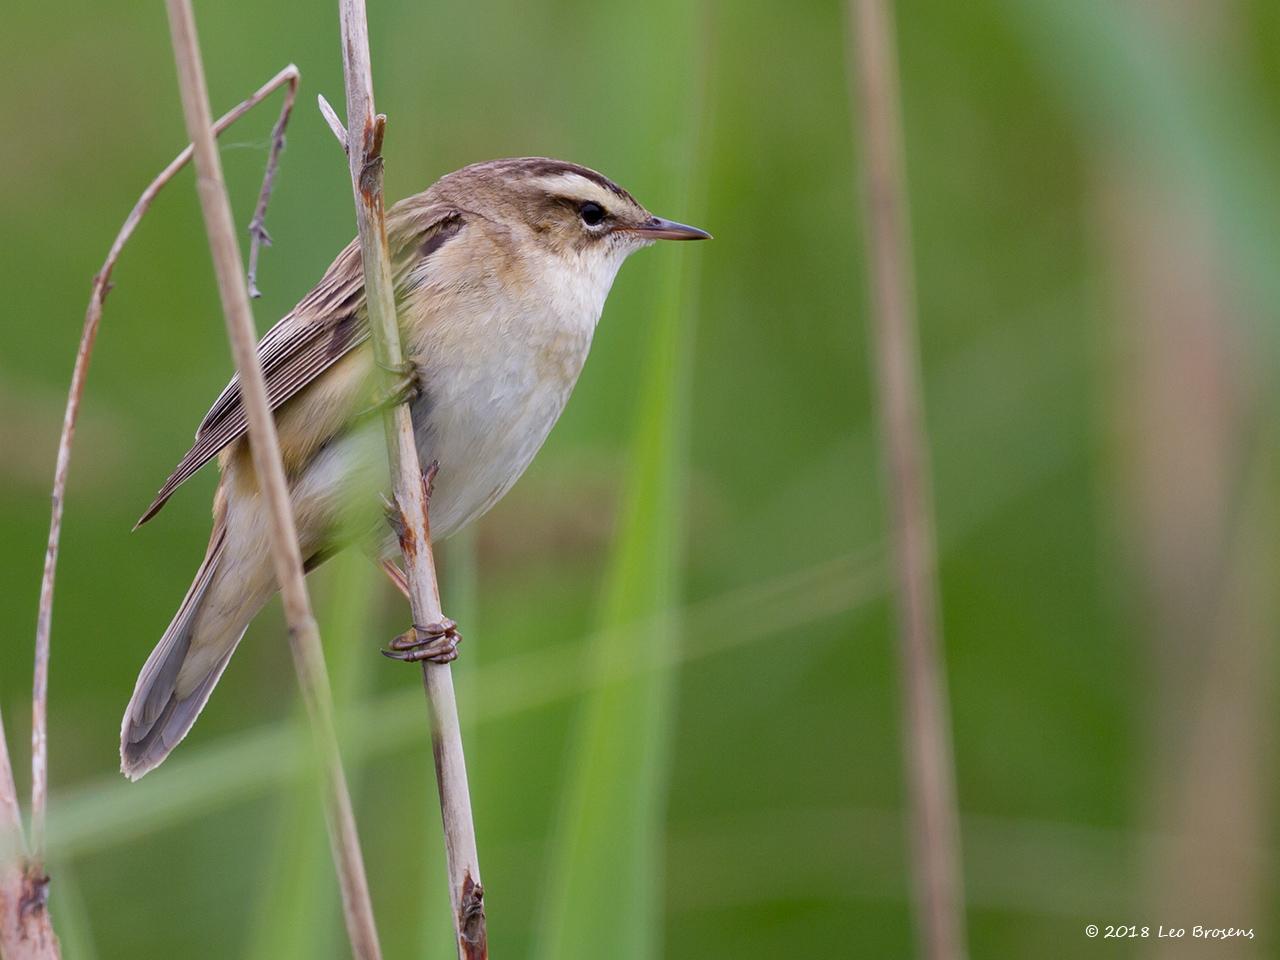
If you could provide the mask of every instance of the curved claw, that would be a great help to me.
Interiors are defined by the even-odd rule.
[[[450,642],[438,648],[427,646],[412,650],[396,651],[389,648],[384,648],[379,651],[384,657],[402,662],[417,662],[426,661],[443,664],[449,663],[458,658],[457,642]]]
[[[415,624],[411,629],[396,637],[380,652],[387,658],[407,662],[429,661],[439,663],[449,663],[458,657],[458,646],[462,639],[455,622],[447,618],[440,621],[423,625]]]

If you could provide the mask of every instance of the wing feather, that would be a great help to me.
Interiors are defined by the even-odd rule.
[[[263,368],[269,402],[274,411],[369,337],[361,262],[358,241],[353,241],[338,255],[315,288],[265,334],[258,346],[258,355]],[[172,472],[134,529],[156,515],[176,489],[223,449],[247,433],[247,419],[236,374],[220,394],[196,430],[195,442]],[[394,277],[398,291],[415,262],[440,248],[435,238],[455,236],[461,224],[461,213],[451,206],[426,202],[421,196],[398,203],[387,215],[388,233],[391,242]]]

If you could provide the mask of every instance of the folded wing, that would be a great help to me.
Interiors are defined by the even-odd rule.
[[[258,345],[270,406],[277,409],[369,337],[359,245],[353,240],[332,263],[317,286],[265,335]],[[217,454],[248,431],[237,374],[223,390],[197,429],[194,443],[175,468],[134,528],[154,517],[177,488]],[[414,264],[440,247],[434,237],[455,235],[461,220],[460,211],[445,205],[424,203],[419,197],[400,203],[388,213],[388,233],[391,240],[394,278],[398,287]]]

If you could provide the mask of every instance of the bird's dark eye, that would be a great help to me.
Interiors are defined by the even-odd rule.
[[[605,218],[605,211],[603,207],[597,203],[590,201],[582,203],[579,209],[579,214],[584,223],[590,226],[598,225]]]

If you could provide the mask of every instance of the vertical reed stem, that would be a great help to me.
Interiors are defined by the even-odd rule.
[[[887,487],[896,584],[904,710],[904,750],[907,767],[916,912],[924,956],[932,960],[958,960],[966,955],[957,815],[947,696],[938,625],[935,556],[927,440],[922,408],[915,306],[893,19],[887,0],[851,0],[852,55],[856,65],[855,127],[862,146],[866,244],[870,267],[871,305],[881,442]]]
[[[385,368],[396,368],[403,362],[384,218],[382,139],[386,117],[375,114],[365,0],[339,0],[347,110],[346,144],[353,187],[365,280],[366,299],[375,354]],[[451,671],[447,664],[423,663],[445,842],[451,904],[459,958],[479,960],[488,956],[486,921],[466,768]],[[435,623],[443,618],[430,540],[428,520],[428,490],[419,461],[409,406],[399,403],[384,416],[395,500],[400,515],[401,543],[414,623]]]
[[[193,145],[199,195],[248,422],[250,444],[255,470],[270,518],[273,562],[281,590],[295,665],[326,782],[326,813],[353,954],[361,960],[377,960],[380,950],[350,798],[342,768],[334,728],[332,700],[318,632],[307,593],[293,515],[272,414],[257,353],[256,336],[243,267],[213,131],[202,60],[190,0],[166,0],[188,135]]]

